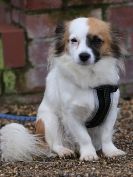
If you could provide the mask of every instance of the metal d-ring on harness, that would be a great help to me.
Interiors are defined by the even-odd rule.
[[[107,115],[108,112],[111,104],[111,93],[116,92],[118,88],[118,86],[116,85],[112,86],[114,85],[103,85],[95,88],[98,99],[99,104],[98,104],[99,106],[97,111],[94,116],[90,121],[86,121],[85,124],[87,128],[93,128],[103,123],[104,120],[106,119]]]

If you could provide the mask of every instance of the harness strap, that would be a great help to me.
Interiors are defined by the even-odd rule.
[[[96,91],[98,99],[99,105],[98,109],[94,116],[91,120],[85,122],[86,127],[88,128],[92,128],[97,126],[103,123],[104,120],[106,119],[107,115],[108,112],[111,104],[111,93],[116,92],[118,88],[118,86],[107,85],[104,85],[94,88]]]

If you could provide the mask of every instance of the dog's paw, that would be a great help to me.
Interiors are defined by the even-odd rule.
[[[106,157],[112,157],[125,155],[127,154],[123,151],[119,149],[118,149],[114,146],[113,148],[109,147],[105,149],[103,149],[103,152]]]
[[[54,148],[54,152],[58,154],[59,157],[63,157],[72,156],[74,155],[74,151],[71,150],[63,146],[57,146]]]
[[[81,161],[89,161],[98,160],[98,158],[97,154],[83,154],[85,155],[81,155],[80,158]]]
[[[89,161],[98,160],[98,157],[94,148],[86,148],[82,150],[80,154],[82,154],[80,156],[80,160],[83,161]]]

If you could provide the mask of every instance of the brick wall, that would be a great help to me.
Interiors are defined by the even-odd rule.
[[[0,88],[1,100],[11,101],[28,102],[37,102],[41,99],[45,85],[45,77],[47,73],[47,64],[46,60],[48,53],[48,49],[52,40],[57,22],[72,19],[79,16],[94,16],[98,18],[103,19],[110,22],[119,29],[122,37],[121,44],[123,46],[123,51],[127,56],[125,61],[127,70],[126,75],[122,77],[121,84],[121,88],[123,96],[133,95],[133,56],[132,58],[133,50],[133,4],[132,0],[47,0],[7,0],[7,3],[2,3],[0,0],[0,24],[7,23],[15,26],[19,30],[23,31],[24,39],[23,46],[24,44],[24,53],[23,58],[16,54],[17,66],[14,61],[11,65],[7,65],[5,61],[0,60],[0,69]],[[8,56],[6,60],[11,60]],[[0,46],[0,50],[4,50]],[[17,43],[16,45],[16,52],[17,50]],[[0,53],[0,59],[2,54]]]

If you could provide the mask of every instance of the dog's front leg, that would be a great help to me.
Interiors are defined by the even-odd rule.
[[[53,112],[51,108],[49,108],[49,106],[45,104],[44,106],[40,106],[39,110],[40,116],[41,117],[45,117],[40,119],[44,120],[43,121],[45,126],[45,135],[46,141],[48,144],[51,150],[58,154],[61,157],[65,156],[69,156],[74,153],[73,152],[73,151],[63,146],[62,139],[62,131],[60,127],[59,120],[58,116]],[[44,116],[41,116],[42,115]]]
[[[117,92],[112,95],[112,104],[108,115],[106,119],[106,120],[101,127],[101,138],[102,146],[102,150],[105,155],[105,156],[110,157],[116,156],[123,155],[126,153],[116,147],[115,146],[112,141],[113,128],[116,120],[117,118],[117,116],[119,109],[117,108],[119,96],[119,89]]]
[[[92,143],[91,139],[85,126],[82,122],[74,117],[70,114],[66,114],[65,116],[64,114],[64,123],[75,140],[75,142],[79,144],[80,148],[80,160],[90,161],[93,160],[97,160],[98,158],[97,153],[96,155],[96,151]]]
[[[63,146],[62,139],[62,134],[59,124],[59,120],[57,116],[49,110],[49,111],[46,112],[45,117],[46,115],[45,124],[45,132],[46,140],[49,145],[51,150],[52,150],[56,153],[61,157],[65,156],[69,156],[74,153],[73,152],[73,151]]]

